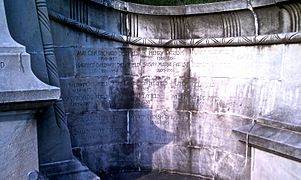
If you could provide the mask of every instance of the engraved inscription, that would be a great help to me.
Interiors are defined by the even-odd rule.
[[[106,89],[108,86],[108,80],[105,78],[86,78],[84,79],[61,79],[61,83],[62,93],[67,112],[85,112],[101,110],[106,108],[108,103],[108,95],[106,91]]]
[[[0,62],[0,69],[4,69],[6,66],[7,65],[3,62]]]
[[[126,141],[127,126],[126,122],[126,112],[118,111],[111,112],[103,111],[99,111],[92,113],[88,113],[76,114],[68,115],[68,123],[69,129],[72,135],[71,136],[72,142],[74,146],[82,146],[98,144],[117,143],[117,142],[122,143]]]
[[[176,143],[180,143],[186,141],[189,137],[189,114],[184,112],[176,112],[168,111],[155,110],[151,111],[134,111],[131,115],[131,135],[133,142],[145,142],[157,144],[162,144],[169,143],[172,141]],[[181,126],[181,129],[176,127]]]
[[[171,49],[153,48],[149,48],[140,51],[140,57],[142,69],[142,74],[145,76],[183,76],[190,65],[189,60],[187,57],[188,53],[186,49]]]
[[[77,71],[77,75],[82,77],[93,76],[103,76],[126,75],[136,75],[139,71],[140,63],[134,61],[135,57],[138,53],[131,49],[124,48],[114,49],[98,48],[100,49],[86,48],[81,48],[76,50],[75,55]]]

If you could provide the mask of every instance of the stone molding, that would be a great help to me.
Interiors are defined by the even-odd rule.
[[[201,14],[214,13],[230,11],[244,10],[248,9],[248,1],[236,0],[222,2],[203,4],[199,4],[180,6],[154,6],[148,5],[138,4],[127,2],[116,0],[89,0],[92,2],[111,8],[121,11],[131,13],[139,14],[158,15],[186,15]],[[287,2],[290,0],[251,0],[250,2],[254,8],[272,5],[282,2]]]
[[[255,123],[240,127],[233,131],[238,135],[239,140],[245,143],[248,143],[248,145],[274,153],[275,153],[290,159],[301,162],[301,150],[300,141],[301,137],[300,132],[288,130],[290,129],[275,127],[257,122]]]
[[[49,15],[51,19],[57,22],[61,23],[65,25],[102,38],[118,42],[130,44],[135,45],[147,46],[160,47],[203,47],[226,46],[232,46],[255,45],[266,45],[275,44],[296,43],[301,42],[301,32],[294,32],[277,34],[273,34],[254,36],[224,37],[226,38],[216,38],[178,39],[156,39],[146,38],[127,36],[109,32],[80,22],[67,17],[59,13],[53,11],[49,11]]]

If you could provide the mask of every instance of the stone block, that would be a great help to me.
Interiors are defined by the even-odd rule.
[[[60,90],[56,87],[50,86],[42,82],[35,76],[31,70],[30,63],[30,58],[28,54],[24,52],[18,53],[1,53],[0,56],[1,60],[0,61],[1,65],[0,72],[0,77],[2,80],[0,86],[0,103],[22,102],[29,101],[53,100],[58,98],[60,94]]]
[[[287,82],[294,83],[298,83],[300,79],[301,73],[297,70],[301,67],[301,63],[297,60],[300,58],[301,54],[298,50],[299,50],[301,45],[299,44],[290,44],[286,45],[283,45],[284,52],[283,61],[284,62],[283,67],[283,79]]]
[[[109,90],[110,104],[110,108],[113,109],[129,109],[134,108],[134,100],[135,96],[134,87],[134,79],[131,77],[123,77],[117,78],[111,78],[109,82]]]
[[[301,147],[300,142],[301,136],[299,131],[295,131],[288,129],[285,127],[272,127],[274,126],[259,123],[255,123],[254,125],[250,124],[234,129],[234,131],[241,142],[246,142],[246,137],[248,134],[248,144],[269,151],[285,156],[289,157],[292,159],[300,160],[301,154]]]
[[[78,147],[93,146],[105,144],[125,143],[127,140],[127,112],[117,111],[99,111],[95,112],[79,114],[67,114],[68,125],[71,137],[72,147]]]
[[[109,108],[109,102],[108,89],[109,83],[107,78],[96,78],[90,77],[92,78],[67,78],[61,79],[61,85],[62,95],[64,102],[66,112],[71,113],[90,112],[107,109]]]
[[[280,79],[281,72],[282,60],[283,47],[276,45],[269,45],[267,46],[254,46],[246,48],[244,47],[219,47],[197,48],[193,49],[192,53],[191,68],[191,76],[196,77],[209,77],[232,78],[260,78],[267,79],[276,80]]]
[[[92,146],[81,148],[82,158],[82,162],[83,162],[94,172],[98,174],[106,172],[115,171],[113,170],[117,171],[121,169],[138,169],[136,163],[135,145],[133,144],[126,144],[122,143],[124,144],[106,144],[102,145]]]
[[[76,75],[80,77],[102,76],[111,77],[125,75],[138,75],[140,72],[140,68],[139,64],[140,59],[135,57],[138,55],[135,51],[129,48],[76,48],[74,54],[76,65]]]
[[[159,110],[138,110],[136,111],[131,111],[130,116],[130,134],[131,142],[138,143],[164,144],[187,144],[190,140],[190,114],[187,112],[178,112]]]
[[[189,72],[190,62],[189,64],[190,56],[190,49],[178,48],[140,48],[139,55],[141,65],[142,69],[142,76],[160,76],[158,77],[167,76],[171,77],[186,76],[186,78],[189,74]]]
[[[172,85],[172,79],[173,78],[164,76],[164,77],[160,76],[154,77],[149,76],[145,76],[134,79],[135,86],[134,87],[134,108],[144,109],[173,109],[174,107],[173,97],[174,93],[174,88]]]
[[[253,164],[251,170],[251,180],[264,179],[282,180],[283,179],[297,179],[301,177],[301,163],[296,161],[285,158],[256,148],[252,148],[252,162]]]
[[[1,179],[27,179],[27,176],[30,172],[38,170],[38,161],[37,132],[37,128],[35,116],[35,111],[21,111],[15,112],[10,111],[8,112],[0,112],[0,139],[1,137],[0,146],[1,144],[0,153],[0,159],[2,163],[0,165],[0,175]]]
[[[249,180],[250,178],[251,161],[249,156],[246,157],[241,155],[234,154],[230,152],[221,151],[217,150],[215,156],[215,165],[214,165],[216,177],[218,179],[244,179]]]
[[[188,175],[211,178],[214,176],[214,171],[213,167],[215,161],[214,157],[214,153],[213,149],[195,148],[173,144],[164,145],[160,144],[153,144],[141,143],[137,148],[138,159],[139,165],[142,169],[155,169],[160,171],[164,171],[164,170],[182,173]]]
[[[244,118],[239,116],[231,115],[219,115],[202,113],[192,114],[192,130],[191,134],[192,138],[192,146],[201,147],[208,147],[215,148],[221,151],[230,152],[234,154],[243,155],[245,154],[245,144],[241,143],[232,131],[234,128],[251,123],[251,119]]]

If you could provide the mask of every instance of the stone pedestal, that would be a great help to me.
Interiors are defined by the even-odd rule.
[[[30,56],[25,51],[25,47],[19,44],[12,39],[9,33],[7,26],[5,11],[3,0],[0,0],[0,147],[0,179],[12,180],[21,179],[27,179],[27,177],[30,172],[38,170],[38,157],[37,134],[36,116],[39,111],[52,104],[53,101],[59,98],[60,94],[59,88],[48,85],[42,82],[35,76],[31,70],[30,61]]]
[[[34,170],[38,170],[38,160],[37,156],[38,152],[37,143],[37,135],[35,115],[35,111],[13,111],[9,112],[0,112],[0,135],[1,139],[0,144],[0,158],[2,162],[0,166],[0,179],[27,179],[28,173]]]

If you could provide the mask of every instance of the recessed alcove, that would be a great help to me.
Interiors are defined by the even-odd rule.
[[[110,2],[93,0],[86,2],[75,3],[52,1],[48,5],[57,58],[60,70],[63,97],[68,117],[68,124],[75,153],[93,171],[99,173],[120,173],[150,170],[172,172],[200,178],[251,179],[251,147],[259,146],[260,139],[253,139],[252,132],[245,128],[253,123],[258,126],[273,122],[300,127],[296,112],[288,119],[270,115],[277,111],[285,113],[283,107],[287,110],[298,109],[299,85],[298,61],[300,44],[296,43],[300,35],[292,30],[287,30],[294,28],[286,21],[292,21],[295,26],[300,26],[299,22],[289,18],[293,7],[301,7],[299,3],[263,1],[234,1],[209,4],[172,7],[159,7],[134,4],[118,1]],[[280,148],[286,145],[272,149],[285,155],[285,150]],[[266,129],[266,133],[273,132],[274,125],[268,124],[270,130]],[[259,121],[260,117],[269,117],[272,121]],[[85,10],[83,15],[80,11],[73,11],[78,7]],[[242,143],[248,137],[252,139],[248,144]],[[59,6],[64,11],[58,11]]]
[[[47,6],[54,49],[68,128],[70,135],[73,154],[92,171],[105,179],[169,179],[257,179],[261,177],[275,178],[275,174],[271,173],[280,163],[278,177],[292,177],[301,173],[293,170],[300,168],[301,153],[300,138],[300,91],[301,23],[300,19],[301,5],[299,1],[277,0],[237,0],[180,6],[153,6],[114,0],[52,0],[47,2]],[[276,165],[270,168],[262,165],[272,159]],[[291,167],[289,172],[285,170],[287,166]],[[264,171],[260,171],[261,167],[266,167]]]

